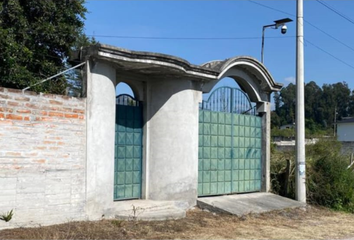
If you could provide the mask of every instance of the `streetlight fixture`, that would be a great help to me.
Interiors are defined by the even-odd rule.
[[[274,21],[276,23],[272,24],[263,26],[262,35],[262,40],[261,57],[261,61],[263,64],[264,60],[264,36],[265,30],[266,28],[279,29],[277,28],[281,27],[281,33],[284,34],[287,32],[287,28],[286,23],[294,21],[293,20],[289,18],[285,18],[283,19],[282,19]]]

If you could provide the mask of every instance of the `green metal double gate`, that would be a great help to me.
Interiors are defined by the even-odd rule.
[[[207,102],[203,102],[199,114],[199,160],[198,183],[198,195],[201,196],[260,191],[261,187],[261,149],[262,129],[261,118],[256,115],[247,96],[241,90],[227,87],[222,87],[212,92]],[[114,200],[134,199],[141,197],[142,154],[143,123],[141,102],[137,101],[129,95],[119,95],[117,99],[116,111],[114,185]]]
[[[116,112],[115,143],[114,191],[114,200],[119,200],[139,198],[141,197],[142,150],[143,124],[141,102],[137,101],[129,95],[123,95],[125,94],[117,96],[116,101]]]
[[[214,91],[210,96],[208,100],[202,103],[199,115],[199,163],[198,186],[198,196],[204,196],[261,191],[261,149],[262,129],[261,118],[255,115],[254,109],[245,93],[238,89],[226,87],[222,87]]]

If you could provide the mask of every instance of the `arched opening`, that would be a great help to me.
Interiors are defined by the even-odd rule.
[[[115,136],[115,143],[114,192],[114,200],[120,200],[137,199],[141,198],[142,186],[142,155],[143,133],[143,111],[142,104],[136,97],[132,88],[127,84],[121,81],[116,87],[116,113]]]
[[[216,89],[221,87],[225,87],[240,88],[240,87],[234,79],[229,77],[226,77],[217,82],[212,88],[209,92],[203,93],[203,100],[207,100],[210,95],[211,92]]]
[[[202,66],[211,68],[219,72],[218,78],[203,85],[203,92],[208,92],[221,80],[226,77],[230,77],[236,80],[243,91],[247,93],[252,102],[259,103],[270,102],[270,93],[281,90],[282,84],[276,83],[264,65],[253,58],[245,56],[240,57],[236,57],[228,59],[224,61],[213,61],[203,64]]]
[[[128,84],[124,82],[121,82],[117,84],[116,89],[116,96],[123,94],[126,94],[132,96],[134,99],[135,97],[135,95],[132,89]]]

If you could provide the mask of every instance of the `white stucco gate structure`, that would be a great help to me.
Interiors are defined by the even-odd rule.
[[[261,176],[260,191],[268,192],[270,185],[270,94],[281,89],[281,84],[276,83],[267,70],[260,62],[250,57],[237,57],[228,59],[224,61],[213,61],[200,66],[193,65],[185,60],[172,56],[146,52],[136,52],[106,45],[99,44],[83,50],[80,54],[80,61],[86,61],[86,70],[85,83],[87,102],[87,162],[86,177],[87,203],[86,207],[88,215],[94,219],[109,211],[122,202],[116,201],[114,196],[115,174],[115,136],[116,112],[116,95],[115,88],[118,83],[125,82],[131,87],[137,100],[142,102],[143,124],[141,179],[141,190],[140,199],[144,199],[164,201],[185,201],[190,206],[195,206],[198,194],[198,159],[199,105],[202,100],[202,94],[209,92],[217,82],[226,77],[233,78],[256,106],[256,112],[261,122],[262,139],[261,144],[262,153],[261,158]]]
[[[81,49],[71,61],[84,63],[83,96],[79,98],[50,94],[45,94],[0,87],[0,170],[0,215],[13,210],[14,214],[10,222],[0,221],[0,229],[55,224],[73,221],[136,217],[138,209],[142,212],[138,217],[148,220],[179,218],[184,217],[187,209],[207,199],[215,199],[214,195],[233,194],[232,198],[245,195],[233,195],[244,193],[267,195],[259,192],[267,192],[270,187],[270,94],[280,90],[282,86],[274,81],[267,69],[254,58],[242,56],[219,61],[214,61],[198,66],[178,57],[148,52],[138,52],[100,44]],[[222,111],[205,106],[201,108],[204,93],[222,97],[229,90],[231,98],[240,92],[247,99],[248,105],[240,109],[240,103],[232,102],[229,109],[227,102],[222,102]],[[211,89],[224,77],[234,78],[241,89],[225,89],[220,93]],[[121,82],[129,84],[135,96],[116,96],[116,86]]]

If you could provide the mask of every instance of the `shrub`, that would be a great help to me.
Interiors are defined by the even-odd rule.
[[[307,174],[307,197],[309,202],[339,210],[343,210],[353,212],[354,210],[354,175],[352,171],[347,169],[348,161],[343,156],[336,154],[331,155],[325,155],[313,162]]]
[[[295,135],[295,130],[294,128],[286,129],[280,129],[275,128],[271,129],[271,136],[274,137],[284,137],[288,138],[296,136]]]
[[[271,174],[271,191],[276,194],[291,198],[294,198],[294,188],[293,190],[294,182],[294,167],[295,155],[294,151],[288,151],[280,152],[282,151],[273,150],[272,155],[270,170]],[[288,165],[289,162],[289,167]]]
[[[340,155],[341,143],[332,139],[327,140],[322,140],[313,145],[306,146],[306,173],[307,201],[312,204],[324,206],[339,210],[354,212],[354,175],[353,171],[347,168],[349,162],[346,156]],[[295,156],[294,152],[279,152],[275,151],[272,155],[271,166],[271,176],[272,192],[291,198],[295,198]],[[291,163],[287,169],[287,160]]]
[[[323,156],[327,156],[331,155],[333,156],[340,155],[341,145],[341,143],[332,138],[327,138],[329,139],[322,139],[315,144],[306,146],[306,159],[310,158],[309,160],[322,158]]]

